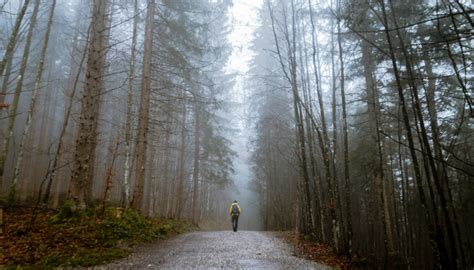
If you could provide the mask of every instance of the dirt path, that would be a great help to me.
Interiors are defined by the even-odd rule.
[[[332,269],[325,266],[293,256],[293,248],[281,238],[277,237],[276,233],[268,232],[240,231],[236,233],[229,231],[221,231],[219,232],[198,232],[188,233],[169,240],[143,246],[136,250],[131,256],[102,267],[95,268],[98,269],[197,269],[207,269],[211,268],[230,269]]]

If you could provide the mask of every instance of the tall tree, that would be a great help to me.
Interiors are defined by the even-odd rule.
[[[37,96],[40,86],[42,79],[46,54],[48,48],[49,38],[55,10],[56,4],[56,0],[53,0],[51,7],[48,21],[43,43],[40,54],[40,58],[38,63],[34,86],[28,111],[25,126],[21,138],[18,153],[19,151],[16,164],[14,168],[13,181],[10,197],[14,198],[16,191],[15,189],[17,184],[23,157],[24,153],[24,149],[29,131],[32,123],[33,115],[35,109]]]
[[[40,0],[36,0],[34,6],[33,12],[30,19],[30,23],[25,43],[24,49],[16,83],[12,105],[11,111],[8,117],[8,124],[4,132],[2,147],[0,151],[0,179],[3,179],[5,171],[5,165],[8,155],[10,147],[10,141],[13,136],[15,123],[16,118],[18,114],[18,109],[20,102],[21,93],[23,88],[23,84],[26,73],[30,53],[30,49],[34,32],[35,30],[40,3]],[[12,204],[15,196],[16,182],[13,182],[10,187],[10,201]],[[10,61],[11,55],[6,54],[5,57],[6,57],[5,61]],[[7,48],[7,53],[13,53],[13,51],[9,52],[10,48]],[[21,12],[25,12],[25,5]],[[3,69],[3,60],[0,68]],[[0,75],[4,71],[0,70]],[[28,1],[24,2],[27,6]],[[15,36],[11,38],[17,38]]]
[[[107,52],[107,24],[108,14],[107,1],[93,0],[92,19],[90,25],[91,32],[90,43],[88,50],[86,77],[81,103],[81,111],[79,121],[79,127],[76,141],[74,159],[70,185],[69,196],[74,200],[82,207],[84,207],[92,202],[92,187],[94,176],[97,140],[97,131],[100,109],[101,97],[104,87],[104,70]]]
[[[198,207],[199,205],[199,178],[200,174],[201,142],[201,118],[199,104],[195,104],[194,117],[195,120],[194,125],[194,156],[192,180],[193,182],[192,210],[192,222],[197,225],[199,217]]]
[[[151,59],[153,39],[153,28],[155,9],[155,0],[149,0],[147,8],[145,31],[145,42],[143,56],[143,61],[139,109],[138,116],[138,126],[136,140],[137,140],[136,157],[136,166],[135,164],[136,176],[135,187],[133,197],[131,204],[133,208],[140,210],[143,205],[143,192],[145,176],[145,172],[147,149],[147,140],[148,134],[149,116],[151,77]]]
[[[130,59],[130,64],[129,68],[130,70],[128,86],[127,101],[127,110],[125,128],[125,148],[124,181],[124,205],[128,208],[130,197],[130,181],[131,175],[132,153],[132,148],[131,144],[132,138],[132,111],[133,93],[135,78],[136,53],[137,31],[137,27],[139,18],[138,13],[138,0],[134,0],[134,15],[132,35],[132,39]]]

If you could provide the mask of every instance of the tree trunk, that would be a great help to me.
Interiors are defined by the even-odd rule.
[[[183,89],[182,103],[183,105],[182,114],[181,133],[180,131],[181,140],[180,144],[181,146],[179,156],[179,163],[177,191],[175,196],[177,197],[176,201],[176,205],[175,218],[180,219],[182,208],[184,204],[184,195],[185,167],[186,140],[186,121],[187,113],[186,94]]]
[[[331,56],[332,96],[332,124],[333,128],[332,145],[332,150],[330,150],[331,158],[331,173],[333,177],[333,181],[335,189],[336,211],[338,220],[337,230],[339,242],[340,247],[336,247],[338,251],[343,251],[347,250],[347,243],[346,232],[344,231],[347,226],[342,227],[343,231],[341,233],[341,223],[344,224],[341,194],[339,187],[339,180],[337,167],[336,163],[338,163],[338,136],[337,113],[337,94],[336,96],[337,88],[336,84],[335,57],[335,46],[334,35],[331,35]],[[331,19],[331,28],[334,28],[334,19]]]
[[[2,60],[0,63],[0,75],[4,74],[5,67],[10,60],[11,62],[12,56],[13,58],[14,51],[20,30],[21,24],[29,4],[30,0],[25,0],[21,9],[17,17],[13,28],[12,33],[8,41],[4,55]],[[32,19],[34,18],[32,14]],[[34,22],[32,20],[30,23]]]
[[[165,132],[163,155],[164,159],[163,164],[163,171],[161,179],[163,183],[161,200],[159,202],[161,203],[160,212],[162,216],[165,216],[167,212],[169,198],[171,194],[170,189],[169,170],[170,170],[169,166],[171,153],[170,152],[170,147],[171,149],[170,143],[172,119],[171,116],[171,108],[169,108],[167,114],[165,128],[164,132]]]
[[[373,63],[372,56],[368,42],[364,40],[362,42],[362,54],[367,97],[368,112],[369,132],[371,150],[370,152],[373,157],[371,161],[373,165],[373,172],[374,188],[375,186],[381,216],[380,221],[382,225],[385,256],[385,261],[388,257],[388,253],[393,253],[394,248],[393,243],[393,238],[391,232],[391,220],[387,205],[387,198],[385,190],[385,183],[384,170],[383,166],[384,162],[381,137],[379,133],[380,125],[378,92],[374,77]]]
[[[47,180],[47,184],[44,197],[43,198],[43,204],[48,203],[51,192],[53,182],[55,179],[57,173],[62,166],[57,165],[60,161],[63,150],[63,146],[65,142],[66,133],[69,126],[69,122],[71,118],[71,114],[72,112],[74,99],[79,81],[81,73],[87,54],[89,40],[90,34],[89,30],[86,35],[85,42],[85,47],[82,53],[78,66],[76,73],[72,73],[74,69],[71,69],[69,76],[72,85],[70,91],[69,95],[67,98],[67,104],[65,110],[64,118],[59,137],[57,146],[54,155],[50,173]],[[54,200],[53,205],[57,206],[59,197],[60,184],[56,182],[56,191]],[[78,44],[77,42],[77,35],[75,39],[74,49],[77,49]],[[75,63],[73,55],[71,58],[71,67]]]
[[[200,163],[200,131],[201,133],[200,121],[201,121],[200,117],[199,105],[195,103],[195,109],[194,113],[195,119],[195,127],[194,154],[193,177],[193,183],[192,216],[192,221],[194,225],[197,225],[199,221],[199,208],[198,210],[199,202],[199,169]]]
[[[91,24],[91,37],[88,55],[85,83],[81,105],[81,112],[79,120],[79,126],[78,135],[76,141],[74,158],[69,193],[69,197],[77,202],[81,208],[84,208],[92,202],[92,188],[95,166],[98,120],[100,109],[100,98],[103,91],[104,68],[106,59],[107,39],[107,20],[108,16],[107,1],[94,0],[93,9],[93,14]]]
[[[15,120],[18,113],[18,108],[23,85],[23,83],[28,62],[31,44],[37,20],[38,11],[39,11],[40,0],[36,0],[35,3],[33,12],[31,16],[30,23],[25,43],[24,50],[20,67],[16,84],[13,100],[11,111],[8,118],[8,123],[5,136],[4,135],[2,148],[0,154],[0,179],[3,179],[5,171],[5,164],[8,157],[10,141],[13,136]],[[15,197],[17,182],[13,181],[10,187],[9,198],[9,202],[13,204]],[[8,61],[11,56],[7,54],[9,49],[8,46],[4,61]],[[0,74],[3,73],[4,64],[2,60],[0,67]],[[26,9],[26,6],[21,10]],[[25,5],[28,3],[26,0]],[[10,53],[13,53],[13,49]],[[24,15],[20,15],[19,17]]]
[[[453,217],[453,221],[456,231],[458,243],[457,247],[459,250],[462,263],[465,264],[465,259],[464,250],[462,244],[462,238],[458,219],[452,196],[447,169],[445,165],[445,158],[443,154],[440,136],[440,130],[438,124],[438,118],[436,109],[435,96],[436,79],[432,69],[431,59],[429,57],[427,48],[423,48],[423,60],[425,64],[425,69],[427,73],[428,81],[428,85],[426,91],[426,96],[432,134],[432,139],[437,171],[436,172],[441,178],[447,191],[449,209],[450,209]]]
[[[49,17],[45,35],[44,40],[43,46],[41,50],[40,57],[37,69],[37,72],[35,80],[34,87],[32,94],[26,122],[21,138],[19,146],[17,161],[14,169],[13,180],[13,188],[17,184],[24,152],[24,149],[29,131],[32,121],[34,110],[35,112],[36,99],[40,86],[42,78],[44,68],[44,64],[49,41],[49,37],[53,19],[56,4],[56,0],[52,0],[52,2]],[[10,190],[13,192],[12,196],[14,196],[15,191]]]
[[[147,140],[149,121],[149,117],[151,77],[151,58],[153,39],[153,22],[155,11],[155,0],[149,0],[147,10],[145,32],[145,43],[143,57],[143,63],[141,87],[137,136],[136,165],[136,179],[133,197],[131,204],[133,208],[140,210],[143,205],[143,195],[145,172],[147,149]]]
[[[351,205],[351,194],[352,194],[350,186],[349,155],[348,128],[347,115],[345,93],[345,77],[343,55],[342,40],[341,36],[340,21],[338,18],[337,25],[338,37],[337,39],[339,52],[340,72],[340,90],[341,94],[342,116],[343,141],[344,169],[344,183],[345,197],[346,217],[345,215],[347,229],[346,230],[347,236],[348,254],[352,254],[352,221],[351,217],[352,212]],[[340,9],[340,3],[338,0],[338,12]]]
[[[324,226],[326,218],[324,212],[323,197],[323,193],[321,187],[321,176],[317,169],[315,142],[316,142],[314,131],[318,127],[310,120],[314,118],[313,102],[312,101],[313,99],[311,91],[311,86],[309,70],[309,59],[306,46],[307,42],[304,34],[302,34],[304,51],[304,66],[302,63],[301,66],[305,69],[307,84],[307,101],[304,102],[308,105],[307,115],[307,125],[308,149],[309,153],[311,174],[313,181],[313,189],[312,189],[315,199],[313,215],[314,219],[319,213],[319,223],[318,225],[319,229],[317,230],[320,236],[320,240],[324,243],[327,241]],[[316,231],[316,220],[313,227]],[[303,28],[303,33],[305,32]]]
[[[2,87],[0,95],[0,109],[2,109],[2,114],[2,118],[4,114],[3,112],[3,109],[9,107],[9,105],[5,103],[5,99],[8,91],[8,89],[10,82],[10,76],[12,73],[12,71],[13,59],[9,59],[9,60],[6,65],[5,73],[3,75]]]
[[[120,144],[120,140],[119,131],[114,132],[116,133],[115,140],[111,140],[110,142],[109,151],[110,159],[108,167],[107,165],[106,173],[104,179],[104,190],[102,200],[102,213],[104,214],[106,209],[107,203],[109,199],[110,192],[113,186],[114,167],[117,156],[118,149]]]
[[[138,19],[138,0],[134,0],[134,16],[132,39],[130,62],[130,66],[129,67],[130,71],[128,87],[127,104],[127,109],[125,131],[125,150],[124,173],[124,182],[123,205],[124,207],[128,207],[130,199],[130,187],[131,167],[132,145],[131,147],[132,135],[132,117],[133,93],[135,77],[136,48],[137,31]]]

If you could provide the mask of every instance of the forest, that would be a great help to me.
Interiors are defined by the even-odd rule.
[[[247,217],[247,228],[268,231],[295,231],[300,237],[329,246],[336,253],[348,257],[353,268],[370,269],[472,269],[474,265],[474,235],[469,230],[474,224],[474,57],[474,4],[468,0],[172,0],[0,0],[0,216],[5,208],[58,209],[66,203],[82,210],[107,205],[136,210],[144,216],[188,221],[197,226],[208,221],[226,224],[229,204],[236,198],[247,200],[243,208],[256,207]],[[252,32],[246,50],[239,50],[230,36],[239,29],[238,20]],[[233,11],[239,5],[250,5],[256,16],[247,16]],[[238,58],[249,58],[244,68],[231,65]],[[248,180],[240,172],[240,167],[248,167]]]

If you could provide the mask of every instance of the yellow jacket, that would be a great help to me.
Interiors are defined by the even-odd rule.
[[[238,209],[238,213],[240,214],[241,213],[241,209],[239,205],[236,203],[232,203],[230,207],[229,208],[229,213],[232,214],[232,209],[234,205],[236,205]]]

